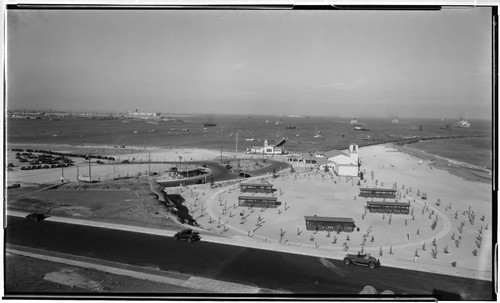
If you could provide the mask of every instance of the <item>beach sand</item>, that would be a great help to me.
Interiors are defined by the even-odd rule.
[[[282,171],[278,178],[266,178],[277,190],[275,194],[283,204],[278,208],[263,210],[254,208],[252,213],[247,207],[237,207],[237,200],[240,193],[238,184],[211,189],[208,185],[169,189],[181,194],[192,215],[205,231],[230,237],[229,243],[341,259],[347,253],[367,252],[380,259],[383,265],[457,275],[488,280],[492,280],[492,188],[490,184],[465,180],[444,170],[430,167],[430,161],[423,161],[398,151],[390,145],[362,147],[359,151],[365,181],[358,187],[356,179],[335,176],[330,172],[310,171],[309,166],[293,163],[296,173],[290,173],[289,169]],[[150,156],[153,161],[178,161],[181,155],[184,161],[213,160],[220,156],[220,152],[202,149],[180,149],[132,148],[124,150],[118,147],[93,147],[103,155],[146,161]],[[396,182],[403,202],[411,201],[413,215],[388,215],[365,213],[366,200],[358,196],[360,187],[374,187],[393,188]],[[360,230],[349,233],[312,232],[306,230],[304,217],[312,215],[353,218]],[[7,183],[40,183],[60,180],[61,168],[32,171],[12,171],[7,174]],[[147,163],[124,167],[123,174],[133,174],[148,170]],[[76,168],[65,168],[65,177],[71,181],[76,181]],[[52,146],[44,148],[54,151],[74,150],[69,146]],[[248,155],[223,152],[223,157],[248,157]],[[427,193],[427,201],[417,195],[418,191]],[[102,172],[96,170],[96,176],[110,174],[103,168]],[[431,256],[433,248],[437,253],[436,257]],[[431,225],[437,219],[437,224],[433,230]],[[477,257],[472,254],[473,249],[477,250]],[[441,201],[439,206],[435,204],[439,197]],[[363,234],[367,240],[363,243]],[[475,217],[471,220],[472,211]],[[242,213],[245,218],[242,224]],[[82,158],[81,165],[86,162]]]

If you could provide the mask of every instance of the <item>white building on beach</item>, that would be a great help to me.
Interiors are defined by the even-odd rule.
[[[264,142],[264,146],[255,146],[250,149],[247,150],[247,153],[259,154],[272,155],[281,155],[285,153],[283,146],[286,142],[286,141],[285,137],[276,144],[274,145],[269,145],[267,138]]]
[[[350,144],[348,153],[340,151],[335,150],[324,153],[322,157],[328,161],[319,167],[324,170],[327,165],[330,170],[333,170],[337,175],[342,176],[358,176],[358,166],[359,160],[358,149],[358,145]]]

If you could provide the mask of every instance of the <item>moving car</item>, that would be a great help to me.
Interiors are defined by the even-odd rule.
[[[359,265],[368,266],[372,269],[374,269],[381,266],[379,259],[374,258],[369,254],[365,254],[360,253],[356,254],[347,254],[345,258],[344,259],[344,263],[347,265],[354,264]]]
[[[187,240],[188,243],[190,243],[194,241],[198,241],[202,238],[201,237],[198,232],[193,232],[193,230],[191,229],[185,229],[181,231],[176,233],[173,237],[176,240]]]

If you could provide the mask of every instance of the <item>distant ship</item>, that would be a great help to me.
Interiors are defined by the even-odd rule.
[[[360,127],[358,126],[363,126],[363,123],[361,123],[357,120],[354,119],[350,121],[350,125],[356,127],[356,126]]]
[[[217,123],[214,121],[213,116],[214,115],[209,115],[207,121],[203,122],[203,125],[206,127],[212,127],[217,126]]]
[[[316,128],[316,135],[315,133],[314,138],[317,138],[321,137],[321,131],[318,131]]]
[[[285,126],[286,129],[296,129],[296,126]]]
[[[457,126],[463,128],[470,128],[470,124],[468,120],[466,119],[461,118],[461,121],[457,122]]]
[[[395,117],[392,121],[392,124],[398,124],[399,122],[400,121],[396,118]]]
[[[354,129],[354,130],[361,131],[369,131],[370,129],[359,126],[355,126]]]

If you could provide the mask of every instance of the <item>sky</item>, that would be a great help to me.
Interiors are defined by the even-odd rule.
[[[69,111],[128,112],[136,109],[140,112],[184,113],[297,115],[456,118],[491,118],[491,99],[491,8],[462,9],[431,11],[211,10],[7,10],[7,51],[6,55],[7,109],[62,110]]]

